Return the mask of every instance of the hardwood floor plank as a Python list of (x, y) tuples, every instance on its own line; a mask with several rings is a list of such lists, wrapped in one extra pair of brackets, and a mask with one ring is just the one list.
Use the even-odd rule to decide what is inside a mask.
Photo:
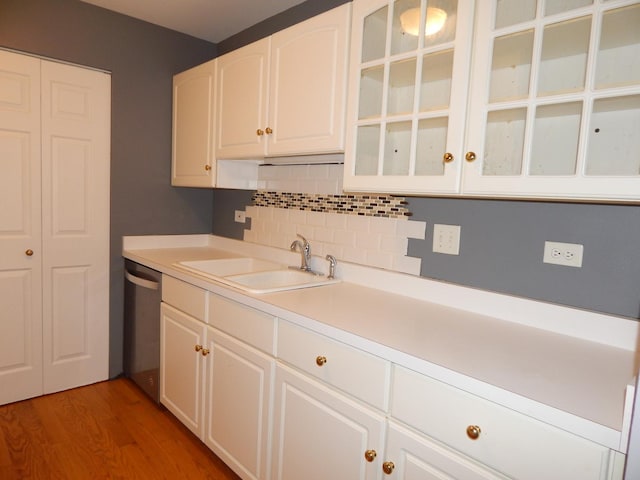
[(127, 379), (117, 379), (8, 405), (0, 406), (0, 480), (45, 479), (141, 479), (186, 479), (239, 480), (237, 476), (198, 439), (165, 409), (152, 402), (140, 389)]

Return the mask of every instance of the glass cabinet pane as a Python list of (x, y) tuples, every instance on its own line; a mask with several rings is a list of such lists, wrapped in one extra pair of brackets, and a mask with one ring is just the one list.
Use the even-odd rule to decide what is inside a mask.
[(420, 101), (419, 110), (423, 112), (438, 109), (448, 109), (450, 98), (453, 63), (453, 50), (448, 50), (438, 53), (425, 55), (423, 61), (420, 90)]
[(391, 37), (391, 55), (402, 53), (418, 49), (418, 39), (420, 34), (422, 13), (420, 6), (420, 0), (395, 0), (393, 10), (393, 21)]
[(386, 42), (387, 25), (388, 7), (384, 7), (369, 15), (364, 19), (363, 28), (362, 55), (362, 62), (366, 62), (381, 59), (385, 56)]
[(496, 10), (495, 27), (497, 29), (532, 20), (536, 18), (536, 10), (537, 4), (536, 0), (497, 0)]
[(572, 10), (593, 4), (593, 0), (545, 0), (545, 16), (548, 16)]
[(608, 175), (635, 176), (640, 175), (640, 115), (640, 95), (633, 95), (613, 98), (599, 99), (594, 102), (589, 133), (586, 171), (586, 175)]
[(488, 112), (487, 120), (485, 146), (483, 165), (483, 175), (520, 175), (522, 168), (522, 164), (526, 118), (526, 108)]
[(361, 70), (359, 106), (358, 118), (361, 119), (380, 116), (382, 111), (382, 105), (384, 78), (384, 67), (380, 66)]
[(579, 19), (546, 26), (544, 32), (538, 84), (538, 95), (545, 95), (570, 92), (583, 90), (585, 83), (586, 68), (590, 36), (591, 16)]
[(415, 90), (416, 66), (416, 59), (413, 58), (408, 60), (392, 63), (390, 67), (388, 91), (387, 112), (390, 115), (411, 113), (413, 110)]
[(357, 132), (356, 148), (355, 171), (355, 175), (377, 175), (378, 169), (379, 154), (380, 134), (380, 125), (367, 125), (358, 127)]
[(385, 140), (383, 175), (401, 175), (405, 176), (409, 174), (411, 139), (411, 121), (405, 122), (397, 122), (387, 124)]
[(640, 84), (640, 3), (632, 6), (606, 12), (603, 16), (601, 35), (597, 57), (596, 80), (596, 88), (603, 88), (628, 85)]
[(425, 119), (419, 121), (417, 135), (417, 145), (415, 167), (415, 175), (444, 175), (444, 164), (443, 157), (446, 152), (446, 144), (448, 129), (448, 120), (445, 116), (441, 118)]
[(537, 108), (533, 136), (533, 143), (529, 173), (533, 175), (575, 175), (577, 158), (579, 137), (582, 113), (582, 102), (572, 102), (563, 104), (541, 106)]
[(533, 29), (515, 34), (497, 37), (494, 42), (492, 65), (490, 80), (490, 102), (503, 101), (524, 98), (528, 95), (529, 89), (530, 76), (534, 34)]
[(424, 46), (428, 48), (443, 44), (447, 42), (451, 42), (455, 39), (456, 33), (457, 0), (429, 0), (427, 3), (425, 27)]

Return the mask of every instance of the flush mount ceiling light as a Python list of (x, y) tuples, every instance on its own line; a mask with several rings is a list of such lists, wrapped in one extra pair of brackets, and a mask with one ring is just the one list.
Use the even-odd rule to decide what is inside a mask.
[[(433, 35), (442, 29), (447, 19), (447, 14), (443, 9), (428, 6), (426, 14), (425, 36)], [(420, 18), (421, 12), (419, 6), (405, 11), (400, 15), (400, 21), (403, 31), (414, 36), (419, 36)]]

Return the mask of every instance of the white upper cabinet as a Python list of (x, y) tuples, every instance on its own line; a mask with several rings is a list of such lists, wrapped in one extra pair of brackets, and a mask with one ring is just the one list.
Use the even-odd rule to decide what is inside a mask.
[(512, 196), (629, 199), (640, 199), (640, 1), (615, 1), (521, 0), (516, 7), (504, 2), (479, 2), (476, 45), (486, 47), (474, 49), (473, 74), (478, 78), (472, 82), (467, 149), (476, 153), (476, 160), (465, 165), (462, 192), (473, 194), (507, 194)]
[(218, 58), (217, 117), (217, 157), (221, 159), (332, 153), (344, 151), (344, 122), (345, 118), (348, 50), (351, 4), (346, 4), (279, 32), (269, 37), (229, 53)]
[(215, 186), (216, 174), (214, 150), (214, 125), (215, 73), (216, 61), (213, 60), (176, 75), (173, 81), (173, 126), (172, 159), (172, 176), (171, 185), (176, 186), (209, 187)]
[(353, 7), (352, 42), (350, 64), (349, 100), (344, 182), (345, 190), (422, 193), (428, 192), (453, 193), (457, 191), (462, 162), (473, 14), (473, 2), (468, 0), (429, 2), (422, 0), (355, 0)]
[[(477, 2), (475, 15), (467, 2), (410, 0), (368, 2), (355, 0), (347, 143), (345, 163), (345, 189), (355, 190), (541, 198), (636, 200), (640, 197), (640, 90), (640, 1), (588, 0), (533, 0)], [(470, 55), (466, 49), (471, 25), (460, 23), (475, 16), (475, 34)], [(412, 7), (422, 30), (415, 39), (408, 24)], [(436, 18), (444, 18), (444, 24), (438, 32), (428, 34)], [(451, 48), (433, 46), (437, 38), (448, 36)], [(438, 51), (440, 62), (427, 62), (428, 55)], [(447, 34), (456, 20), (455, 34)]]

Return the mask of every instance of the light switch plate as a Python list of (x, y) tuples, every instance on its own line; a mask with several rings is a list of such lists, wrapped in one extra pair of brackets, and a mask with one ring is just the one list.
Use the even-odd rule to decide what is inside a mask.
[(452, 225), (434, 224), (433, 245), (433, 252), (442, 253), (452, 255), (459, 255), (460, 243), (460, 237), (461, 227), (457, 225)]

